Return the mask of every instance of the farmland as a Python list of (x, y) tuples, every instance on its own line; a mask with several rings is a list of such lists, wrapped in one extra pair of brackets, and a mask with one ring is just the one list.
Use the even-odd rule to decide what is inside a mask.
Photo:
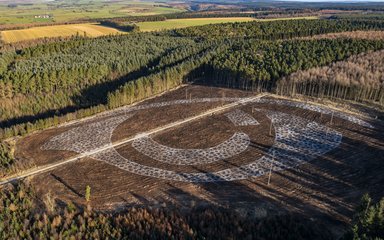
[[(1, 37), (4, 42), (9, 43), (31, 40), (41, 38), (62, 37), (78, 35), (92, 37), (114, 34), (125, 34), (123, 32), (111, 27), (103, 26), (96, 23), (86, 23), (82, 24), (71, 24), (36, 27), (17, 30), (6, 30), (1, 32)], [(180, 19), (171, 19), (163, 21), (143, 22), (136, 23), (139, 27), (140, 31), (146, 32), (153, 31), (158, 31), (170, 29), (191, 27), (211, 24), (228, 23), (258, 21), (266, 22), (265, 21), (287, 20), (302, 19), (315, 19), (318, 17), (304, 17), (300, 18), (296, 17), (276, 19), (260, 19), (256, 20), (250, 17), (228, 17), (224, 18), (202, 18)]]
[(147, 22), (143, 22), (137, 23), (141, 31), (156, 31), (170, 29), (181, 28), (211, 24), (225, 23), (238, 22), (242, 22), (253, 21), (254, 19), (255, 18), (240, 17), (237, 17), (233, 18), (204, 18), (182, 19), (171, 19), (163, 21)]
[[(18, 140), (16, 156), (31, 165), (43, 168), (61, 162), (64, 163), (34, 176), (33, 181), (41, 194), (51, 191), (63, 200), (84, 203), (83, 194), (86, 185), (90, 185), (94, 191), (92, 205), (98, 209), (112, 209), (126, 205), (174, 205), (181, 208), (208, 203), (242, 209), (257, 217), (295, 210), (327, 221), (343, 223), (348, 219), (354, 206), (363, 192), (369, 190), (375, 197), (383, 191), (379, 174), (384, 169), (371, 157), (383, 154), (384, 150), (380, 144), (382, 123), (336, 109), (314, 104), (274, 98), (243, 91), (199, 86), (187, 86), (133, 106), (129, 106), (105, 113), (85, 121), (43, 131)], [(271, 182), (268, 185), (268, 169), (272, 169)], [(369, 173), (358, 169), (370, 169)], [(69, 162), (64, 161), (71, 158), (76, 160)], [(372, 173), (378, 178), (369, 178)], [(229, 105), (240, 101), (239, 105)], [(82, 159), (76, 159), (81, 153)], [(356, 148), (359, 143), (362, 147)]]
[(146, 16), (150, 15), (167, 14), (183, 12), (183, 10), (182, 9), (174, 8), (163, 6), (164, 7), (159, 6), (153, 7), (155, 6), (147, 5), (131, 5), (133, 6), (128, 6), (121, 9), (116, 12), (126, 14), (130, 16)]
[(3, 40), (8, 43), (31, 40), (39, 38), (64, 37), (78, 35), (92, 37), (96, 37), (106, 35), (114, 34), (118, 34), (123, 33), (116, 29), (103, 26), (96, 24), (69, 24), (67, 25), (59, 25), (39, 27), (17, 30), (10, 30), (1, 32), (1, 36)]
[(305, 17), (299, 18), (295, 17), (289, 18), (264, 19), (254, 19), (256, 18), (244, 17), (233, 17), (231, 18), (203, 18), (181, 19), (171, 19), (163, 21), (147, 22), (143, 22), (137, 23), (141, 31), (156, 31), (168, 29), (182, 28), (189, 27), (205, 25), (211, 24), (228, 23), (240, 22), (259, 21), (270, 21), (283, 20), (306, 19), (317, 19), (317, 17)]
[[(128, 1), (115, 2), (113, 5), (102, 1), (90, 1), (92, 2), (81, 0), (83, 1), (74, 1), (70, 4), (58, 1), (50, 3), (44, 3), (44, 2), (29, 4), (5, 4), (0, 2), (0, 24), (19, 24), (48, 22), (65, 22), (82, 19), (82, 20), (87, 19), (88, 20), (98, 18), (120, 17), (127, 16), (146, 15), (163, 14), (180, 12), (184, 9), (174, 8), (166, 4), (159, 4), (154, 2)], [(49, 16), (49, 18), (41, 18), (38, 16), (43, 16), (45, 15)]]

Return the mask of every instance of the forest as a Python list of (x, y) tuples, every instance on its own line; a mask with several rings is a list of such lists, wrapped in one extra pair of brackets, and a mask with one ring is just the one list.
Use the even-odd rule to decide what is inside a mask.
[[(308, 219), (304, 217), (292, 214), (284, 214), (259, 220), (242, 217), (234, 211), (214, 206), (194, 208), (187, 212), (178, 211), (176, 207), (172, 210), (167, 210), (163, 208), (153, 208), (133, 207), (118, 213), (103, 213), (92, 210), (92, 203), (90, 194), (85, 208), (81, 208), (69, 202), (63, 206), (57, 206), (54, 197), (48, 193), (44, 196), (38, 197), (31, 186), (23, 182), (2, 191), (0, 197), (0, 239), (45, 239), (50, 238), (61, 239), (161, 239), (288, 239), (303, 240), (307, 239), (322, 240), (334, 239), (331, 233), (320, 222)], [(374, 204), (368, 195), (364, 195), (360, 204), (355, 211), (353, 223), (350, 228), (342, 238), (343, 240), (358, 239), (372, 239), (376, 236), (383, 236), (384, 222), (383, 216), (384, 208), (384, 197), (379, 203)]]
[[(0, 31), (22, 29), (40, 26), (49, 26), (67, 24), (96, 23), (100, 23), (104, 25), (117, 28), (121, 30), (125, 30), (123, 26), (132, 26), (134, 23), (143, 22), (164, 21), (168, 19), (202, 18), (215, 18), (238, 17), (252, 17), (261, 19), (270, 18), (298, 17), (319, 15), (320, 13), (316, 11), (305, 9), (282, 10), (274, 9), (265, 9), (265, 11), (256, 11), (252, 8), (244, 8), (240, 10), (229, 9), (231, 10), (216, 9), (203, 11), (190, 11), (186, 12), (152, 15), (116, 17), (87, 19), (80, 18), (76, 20), (72, 20), (53, 22), (44, 22), (9, 24), (4, 24), (0, 25)], [(343, 18), (337, 15), (333, 18)], [(130, 30), (128, 27), (128, 33)]]
[[(0, 239), (7, 239), (108, 239), (242, 239), (288, 239), (303, 240), (307, 239), (322, 240), (334, 239), (331, 233), (320, 223), (306, 217), (286, 214), (258, 219), (244, 218), (234, 211), (215, 206), (199, 207), (193, 208), (187, 213), (179, 211), (176, 207), (170, 210), (165, 208), (154, 208), (132, 207), (122, 212), (116, 213), (103, 213), (92, 210), (92, 194), (88, 195), (85, 209), (68, 202), (63, 206), (56, 206), (54, 197), (48, 193), (44, 196), (37, 196), (33, 188), (24, 182), (2, 190), (0, 197)], [(360, 204), (356, 210), (353, 222), (342, 239), (346, 240), (353, 239), (372, 239), (376, 236), (383, 236), (384, 230), (384, 197), (378, 204), (373, 204), (371, 199), (368, 195), (364, 195)]]
[(327, 66), (317, 67), (304, 71), (298, 71), (280, 79), (277, 85), (278, 86), (277, 93), (283, 95), (292, 95), (299, 94), (313, 96), (322, 98), (327, 97), (345, 99), (352, 99), (355, 101), (370, 101), (384, 103), (384, 89), (383, 85), (384, 73), (384, 51), (382, 51), (370, 52), (351, 56), (346, 60), (333, 63)]
[[(82, 36), (58, 39), (46, 39), (12, 45), (2, 45), (0, 49), (0, 177), (18, 172), (18, 164), (23, 164), (14, 157), (13, 137), (24, 136), (33, 132), (129, 104), (171, 90), (185, 83), (191, 83), (240, 89), (256, 92), (266, 92), (288, 96), (306, 95), (306, 96), (374, 103), (384, 106), (384, 40), (382, 36), (384, 28), (384, 19), (377, 17), (356, 18), (350, 17), (338, 17), (334, 19), (300, 20), (219, 24), (156, 32), (140, 33), (131, 22), (140, 21), (160, 21), (171, 18), (200, 17), (199, 14), (184, 14), (107, 19), (102, 23), (131, 32), (125, 35), (105, 36), (92, 39)], [(189, 212), (182, 212), (178, 207), (160, 208), (131, 207), (116, 213), (102, 212), (92, 209), (92, 196), (89, 189), (84, 191), (84, 206), (77, 206), (70, 202), (56, 201), (50, 193), (40, 197), (28, 183), (22, 182), (4, 187), (0, 193), (0, 239), (92, 239), (261, 239), (332, 239), (333, 235), (321, 223), (313, 222), (310, 217), (285, 214), (258, 219), (244, 218), (234, 211), (213, 206), (191, 208)], [(364, 195), (345, 234), (340, 239), (381, 239), (375, 237), (384, 235), (384, 199), (371, 199), (368, 195)], [(297, 14), (307, 14), (303, 9)]]
[(359, 31), (341, 32), (335, 33), (331, 33), (316, 35), (308, 37), (304, 37), (301, 39), (328, 39), (347, 38), (365, 39), (369, 39), (373, 40), (378, 39), (383, 39), (384, 37), (384, 31), (374, 31), (376, 30), (363, 31), (357, 30)]
[(14, 163), (13, 149), (11, 149), (11, 147), (4, 143), (0, 143), (0, 170), (1, 176), (6, 173), (10, 170)]
[[(257, 91), (269, 91), (287, 94), (279, 84), (285, 83), (281, 78), (300, 70), (326, 66), (335, 61), (342, 61), (355, 54), (383, 49), (384, 40), (371, 40), (342, 38), (326, 39), (297, 39), (295, 38), (335, 32), (343, 32), (353, 30), (381, 30), (384, 26), (384, 22), (376, 20), (291, 20), (290, 21), (256, 22), (212, 25), (152, 33), (134, 33), (123, 36), (107, 36), (94, 39), (76, 37), (29, 46), (3, 49), (0, 54), (0, 137), (4, 139), (13, 136), (21, 135), (71, 120), (90, 115), (104, 110), (131, 103), (175, 87), (186, 81), (192, 81), (197, 78), (222, 86), (233, 87)], [(380, 100), (382, 92), (378, 92), (373, 100)]]
[(118, 23), (123, 24), (130, 24), (140, 22), (164, 21), (168, 19), (174, 19), (197, 18), (215, 18), (238, 17), (250, 17), (262, 19), (267, 18), (297, 17), (318, 15), (317, 11), (314, 11), (306, 9), (280, 10), (276, 9), (269, 9), (265, 11), (255, 11), (255, 9), (250, 8), (246, 8), (237, 11), (232, 9), (230, 10), (225, 10), (221, 9), (217, 10), (193, 11), (168, 14), (155, 15), (139, 16), (133, 16), (119, 17), (104, 19), (98, 19), (98, 21), (105, 21)]
[(280, 21), (258, 22), (236, 23), (231, 23), (212, 25), (207, 25), (199, 27), (195, 27), (179, 29), (174, 30), (172, 33), (176, 36), (192, 37), (202, 39), (234, 38), (238, 38), (242, 39), (247, 38), (252, 38), (262, 40), (275, 40), (288, 39), (296, 37), (312, 36), (319, 34), (340, 32), (362, 30), (384, 30), (384, 21), (378, 20), (368, 20), (364, 19), (358, 20), (331, 20), (321, 19), (313, 20), (299, 19), (301, 20)]
[(216, 55), (210, 63), (204, 67), (209, 74), (206, 78), (215, 84), (230, 87), (261, 91), (275, 91), (277, 80), (290, 73), (295, 72), (301, 69), (307, 69), (316, 66), (322, 66), (327, 65), (335, 61), (339, 61), (349, 56), (370, 50), (377, 50), (383, 48), (383, 41), (371, 41), (351, 39), (336, 39), (334, 40), (322, 39), (316, 40), (301, 41), (295, 40), (279, 42), (261, 42), (256, 40), (242, 41), (234, 44), (230, 50)]
[[(292, 96), (291, 88), (295, 85), (295, 92), (309, 95), (318, 93), (316, 82), (302, 82), (292, 81), (295, 72), (326, 66), (334, 62), (343, 61), (356, 54), (384, 49), (384, 39), (365, 39), (337, 38), (327, 39), (297, 38), (313, 36), (318, 34), (342, 32), (356, 30), (381, 30), (384, 26), (384, 20), (321, 20), (298, 20), (225, 24), (212, 25), (152, 33), (133, 33), (121, 36), (106, 36), (94, 39), (79, 36), (58, 41), (47, 41), (42, 43), (3, 48), (0, 53), (0, 139), (26, 134), (127, 104), (149, 97), (176, 87), (185, 82), (192, 82), (197, 79), (205, 83), (260, 92), (265, 91)], [(360, 87), (335, 84), (330, 85), (322, 92), (323, 96), (338, 97), (361, 101), (370, 100), (383, 103), (382, 84), (378, 83), (373, 93), (364, 93), (367, 82), (360, 80)], [(320, 84), (322, 89), (326, 84)], [(10, 168), (6, 163), (4, 168)], [(359, 93), (357, 98), (354, 92)]]

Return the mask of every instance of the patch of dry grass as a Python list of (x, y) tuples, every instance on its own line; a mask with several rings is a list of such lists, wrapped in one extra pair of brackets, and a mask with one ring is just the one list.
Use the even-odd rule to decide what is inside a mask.
[(348, 32), (332, 33), (318, 35), (302, 38), (305, 39), (327, 39), (346, 38), (367, 39), (370, 40), (379, 40), (384, 39), (384, 31), (352, 31)]
[(1, 36), (4, 42), (9, 43), (23, 41), (31, 40), (40, 38), (51, 37), (62, 37), (73, 36), (78, 34), (84, 36), (92, 37), (96, 37), (105, 35), (123, 33), (118, 30), (113, 28), (103, 26), (96, 24), (86, 23), (88, 24), (78, 24), (58, 25), (52, 26), (36, 27), (27, 29), (15, 30), (2, 31)]

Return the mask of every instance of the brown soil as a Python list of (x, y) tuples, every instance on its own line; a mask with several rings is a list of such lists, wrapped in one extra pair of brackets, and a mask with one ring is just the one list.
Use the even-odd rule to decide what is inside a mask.
[[(384, 195), (384, 145), (383, 122), (373, 122), (375, 129), (368, 129), (336, 117), (330, 125), (330, 116), (292, 107), (262, 104), (251, 104), (238, 107), (251, 115), (261, 123), (256, 127), (236, 127), (221, 113), (158, 134), (152, 137), (159, 143), (175, 148), (196, 148), (213, 146), (226, 140), (236, 131), (243, 131), (250, 135), (253, 144), (248, 150), (231, 159), (200, 166), (177, 166), (155, 161), (135, 151), (129, 143), (117, 149), (122, 155), (142, 164), (171, 170), (188, 172), (221, 170), (228, 167), (242, 165), (264, 154), (273, 143), (274, 136), (269, 136), (269, 119), (259, 112), (252, 113), (252, 106), (271, 110), (275, 110), (295, 115), (330, 126), (343, 134), (342, 142), (338, 148), (321, 157), (294, 169), (272, 173), (271, 184), (267, 186), (268, 176), (264, 176), (240, 181), (208, 183), (189, 183), (169, 181), (134, 174), (119, 169), (106, 163), (88, 158), (62, 166), (50, 172), (35, 176), (32, 181), (41, 195), (49, 191), (55, 194), (60, 201), (72, 201), (79, 204), (84, 204), (84, 194), (86, 185), (91, 185), (92, 207), (99, 209), (114, 209), (128, 205), (162, 205), (188, 208), (197, 204), (211, 203), (242, 210), (248, 214), (258, 217), (281, 212), (290, 211), (300, 213), (315, 218), (326, 219), (330, 225), (348, 221), (352, 214), (353, 209), (364, 193), (369, 192), (375, 200)], [(113, 139), (118, 140), (158, 126), (200, 113), (221, 103), (183, 105), (142, 111), (118, 127), (114, 132)], [(59, 151), (42, 151), (39, 146), (52, 136), (70, 127), (49, 130), (24, 138), (18, 144), (17, 155), (39, 164), (43, 164), (67, 157), (70, 153)], [(224, 91), (226, 97), (241, 96), (248, 96), (252, 93), (242, 91), (195, 86), (186, 87), (195, 97), (221, 97)], [(185, 89), (180, 89), (146, 102), (159, 102), (185, 98)]]
[[(147, 131), (176, 121), (188, 117), (193, 116), (224, 104), (220, 102), (209, 103), (167, 106), (166, 107), (150, 109), (143, 111), (137, 112), (133, 118), (129, 119), (118, 127), (115, 131), (112, 140), (115, 141), (134, 136), (138, 133)], [(23, 162), (29, 163), (26, 166), (34, 165), (39, 166), (56, 162), (56, 161), (78, 155), (75, 153), (67, 151), (41, 150), (40, 147), (47, 141), (54, 136), (75, 127), (101, 120), (102, 117), (75, 124), (65, 127), (50, 129), (28, 136), (19, 140), (17, 144), (16, 158)], [(188, 86), (168, 93), (153, 99), (152, 98), (138, 105), (160, 102), (171, 101), (181, 99), (185, 99), (187, 94), (188, 99), (210, 97), (244, 97), (251, 96), (253, 93), (236, 90), (211, 88), (199, 86)]]
[[(234, 157), (221, 161), (203, 165), (194, 165), (190, 166), (174, 165), (161, 162), (152, 159), (138, 152), (130, 145), (126, 145), (116, 150), (123, 156), (144, 165), (180, 172), (209, 172), (222, 170), (228, 168), (237, 167), (251, 162), (263, 156), (266, 151), (270, 148), (274, 141), (274, 136), (269, 136), (269, 129), (270, 121), (266, 116), (262, 115), (257, 116), (258, 113), (254, 113), (255, 119), (259, 121), (260, 125), (256, 127), (254, 126), (247, 126), (237, 127), (232, 124), (223, 113), (222, 114), (211, 116), (178, 128), (155, 135), (153, 139), (159, 143), (170, 147), (186, 149), (199, 148), (205, 148), (212, 147), (221, 143), (228, 139), (236, 132), (242, 132), (247, 133), (251, 140), (250, 151), (246, 151)], [(252, 111), (250, 106), (247, 106), (239, 108), (250, 113)]]

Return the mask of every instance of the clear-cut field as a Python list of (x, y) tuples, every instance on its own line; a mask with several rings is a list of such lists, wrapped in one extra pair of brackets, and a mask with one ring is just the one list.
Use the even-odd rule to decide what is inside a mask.
[[(99, 209), (114, 208), (124, 205), (153, 205), (164, 204), (168, 206), (189, 207), (196, 204), (212, 203), (246, 210), (250, 214), (261, 216), (270, 213), (290, 211), (342, 221), (346, 220), (363, 193), (369, 190), (374, 197), (380, 195), (384, 189), (383, 164), (384, 148), (381, 122), (363, 120), (358, 117), (308, 103), (274, 99), (269, 97), (257, 98), (212, 114), (148, 135), (142, 134), (178, 121), (196, 116), (210, 110), (253, 96), (252, 92), (196, 86), (189, 86), (143, 102), (138, 105), (125, 107), (82, 122), (48, 130), (25, 137), (18, 142), (16, 156), (24, 161), (40, 166), (52, 163), (101, 148), (105, 149), (79, 160), (58, 167), (51, 171), (34, 176), (32, 182), (40, 193), (51, 191), (61, 200), (83, 203), (85, 187), (90, 184), (92, 191), (92, 206)], [(112, 144), (126, 139), (132, 140), (113, 148)], [(271, 183), (267, 185), (271, 169)]]

